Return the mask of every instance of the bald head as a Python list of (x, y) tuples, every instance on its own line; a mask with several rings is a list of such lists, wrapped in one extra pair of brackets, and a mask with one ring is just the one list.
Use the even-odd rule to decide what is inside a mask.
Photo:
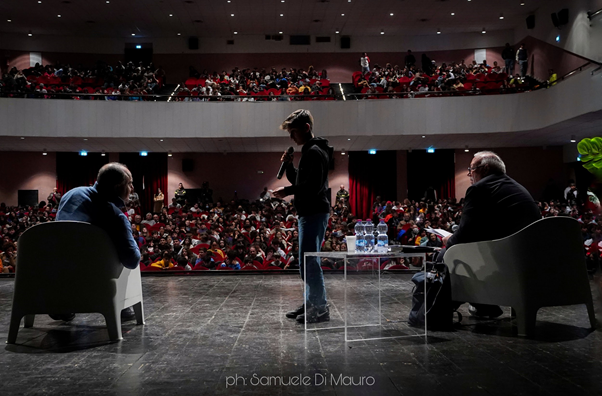
[(97, 177), (98, 191), (106, 195), (117, 195), (126, 202), (133, 189), (132, 183), (133, 179), (130, 171), (125, 165), (115, 162), (104, 165), (99, 171)]

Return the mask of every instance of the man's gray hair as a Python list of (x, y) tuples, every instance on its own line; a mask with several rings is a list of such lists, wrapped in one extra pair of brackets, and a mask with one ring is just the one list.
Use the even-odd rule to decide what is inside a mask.
[(491, 151), (482, 151), (474, 154), (474, 157), (480, 159), (479, 165), (484, 166), (488, 166), (489, 174), (495, 173), (499, 173), (506, 174), (506, 167), (504, 163), (500, 157), (495, 153)]
[(115, 188), (129, 182), (129, 173), (127, 167), (123, 164), (116, 162), (111, 162), (100, 168), (97, 176), (98, 190), (105, 193), (112, 193), (116, 191)]

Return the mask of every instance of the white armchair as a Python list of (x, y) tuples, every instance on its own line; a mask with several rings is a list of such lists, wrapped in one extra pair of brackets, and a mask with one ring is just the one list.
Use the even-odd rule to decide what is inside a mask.
[(20, 321), (25, 315), (25, 327), (32, 327), (36, 314), (57, 314), (98, 312), (105, 316), (110, 340), (115, 341), (122, 339), (121, 322), (121, 310), (132, 305), (139, 325), (144, 323), (143, 303), (140, 272), (139, 268), (132, 270), (125, 268), (120, 262), (114, 245), (109, 237), (102, 229), (88, 223), (71, 221), (58, 221), (34, 226), (28, 230), (19, 238), (16, 275), (11, 318), (7, 343), (12, 344), (16, 342)]
[(553, 217), (539, 220), (510, 236), (496, 240), (454, 245), (445, 253), (444, 260), (449, 267), (451, 275), (452, 299), (456, 301), (508, 306), (512, 307), (516, 314), (519, 335), (531, 335), (535, 326), (537, 312), (540, 307), (580, 304), (586, 304), (591, 326), (595, 327), (594, 309), (587, 272), (579, 222), (569, 217)]

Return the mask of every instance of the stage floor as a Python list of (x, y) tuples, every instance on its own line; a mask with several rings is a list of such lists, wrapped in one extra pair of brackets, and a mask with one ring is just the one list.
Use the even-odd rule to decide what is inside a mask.
[[(69, 324), (53, 321), (47, 315), (37, 315), (33, 329), (20, 328), (16, 345), (6, 345), (0, 352), (0, 395), (194, 395), (235, 394), (273, 395), (286, 394), (357, 395), (559, 395), (602, 394), (602, 330), (590, 331), (585, 305), (541, 309), (538, 316), (537, 335), (530, 339), (515, 337), (508, 308), (499, 320), (477, 320), (469, 317), (465, 305), (460, 309), (465, 318), (455, 332), (430, 332), (427, 338), (420, 336), (371, 341), (345, 342), (343, 329), (305, 331), (302, 325), (284, 317), (285, 312), (300, 305), (302, 286), (298, 276), (288, 275), (242, 275), (147, 277), (142, 279), (145, 302), (146, 326), (137, 326), (134, 321), (123, 322), (123, 342), (109, 343), (103, 317), (98, 314), (80, 314)], [(384, 275), (381, 281), (381, 300), (383, 327), (360, 327), (350, 331), (350, 337), (365, 338), (380, 335), (409, 335), (418, 333), (421, 329), (407, 328), (406, 321), (411, 299), (410, 275)], [(347, 297), (350, 318), (358, 322), (373, 320), (378, 301), (375, 277), (359, 276), (351, 280)], [(332, 320), (326, 326), (342, 326), (344, 293), (342, 275), (330, 274), (326, 276)], [(0, 282), (0, 339), (6, 341), (14, 282), (3, 278)], [(598, 290), (591, 282), (598, 321), (602, 318)]]

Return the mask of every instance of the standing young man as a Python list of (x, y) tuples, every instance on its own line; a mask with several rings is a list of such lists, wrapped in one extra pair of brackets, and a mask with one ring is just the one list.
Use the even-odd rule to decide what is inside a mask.
[(289, 195), (294, 195), (294, 205), (299, 216), (299, 251), (300, 273), (305, 282), (305, 298), (307, 317), (306, 319), (304, 305), (286, 314), (287, 318), (295, 318), (299, 322), (315, 323), (329, 320), (329, 310), (327, 305), (323, 274), (319, 260), (315, 257), (307, 259), (306, 266), (307, 271), (304, 275), (304, 253), (309, 252), (319, 252), (329, 220), (330, 205), (328, 197), (328, 165), (334, 149), (328, 145), (328, 141), (320, 137), (314, 137), (313, 131), (314, 119), (309, 111), (300, 109), (288, 116), (279, 128), (288, 132), (290, 137), (297, 145), (302, 147), (298, 168), (292, 165), (293, 156), (285, 153), (282, 157), (282, 161), (286, 164), (286, 177), (293, 185), (277, 189), (273, 193), (276, 198), (283, 198)]

